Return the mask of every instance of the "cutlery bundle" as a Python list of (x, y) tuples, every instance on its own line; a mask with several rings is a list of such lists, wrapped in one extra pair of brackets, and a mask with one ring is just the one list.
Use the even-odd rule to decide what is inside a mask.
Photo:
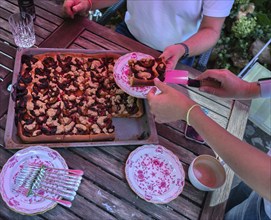
[(44, 165), (38, 164), (25, 164), (22, 168), (18, 174), (15, 179), (15, 184), (13, 188), (15, 191), (23, 194), (26, 196), (35, 195), (46, 199), (51, 200), (68, 207), (71, 207), (71, 201), (73, 201), (82, 179), (83, 171), (79, 170), (64, 169), (49, 167)]

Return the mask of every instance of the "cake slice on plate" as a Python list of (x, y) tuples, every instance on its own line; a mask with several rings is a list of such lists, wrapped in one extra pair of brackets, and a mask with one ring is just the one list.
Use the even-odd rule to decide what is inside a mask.
[(164, 81), (165, 77), (166, 64), (163, 58), (143, 58), (138, 60), (136, 59), (131, 59), (127, 62), (130, 68), (130, 74), (129, 79), (131, 87), (136, 86), (154, 86), (154, 78), (158, 78), (162, 81)]

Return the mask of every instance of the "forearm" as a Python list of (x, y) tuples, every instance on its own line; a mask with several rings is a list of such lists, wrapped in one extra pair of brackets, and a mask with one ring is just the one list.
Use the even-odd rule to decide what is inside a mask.
[(202, 29), (197, 32), (197, 33), (193, 35), (185, 41), (182, 43), (185, 43), (189, 48), (189, 55), (192, 56), (199, 55), (211, 48), (214, 47), (218, 40), (220, 35), (213, 30), (214, 29), (207, 28), (206, 29)]
[(215, 46), (220, 37), (221, 30), (224, 22), (225, 18), (220, 18), (210, 17), (204, 16), (201, 24), (197, 33), (196, 33), (189, 38), (183, 43), (187, 44), (190, 50), (190, 55), (193, 56), (201, 54), (211, 48)]
[(190, 123), (206, 141), (209, 145), (231, 168), (237, 175), (241, 178), (252, 188), (258, 193), (269, 200), (271, 200), (270, 190), (271, 190), (270, 184), (271, 174), (270, 166), (271, 162), (271, 158), (266, 154), (262, 152), (248, 144), (240, 140), (229, 133), (223, 128), (213, 121), (200, 110), (200, 108), (194, 108), (190, 115)]
[(118, 2), (118, 0), (92, 0), (92, 10), (105, 8), (109, 7)]

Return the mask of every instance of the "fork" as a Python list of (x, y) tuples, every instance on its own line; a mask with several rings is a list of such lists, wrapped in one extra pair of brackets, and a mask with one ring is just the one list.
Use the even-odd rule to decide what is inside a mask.
[[(21, 169), (19, 174), (16, 176), (14, 188), (15, 191), (22, 193), (26, 196), (30, 196), (31, 194), (47, 199), (54, 201), (67, 207), (71, 207), (71, 202), (75, 196), (82, 179), (83, 171), (79, 170), (74, 170), (54, 168), (50, 168), (46, 166), (42, 165), (41, 166), (28, 164)], [(39, 192), (42, 191), (53, 194), (61, 197), (68, 200), (59, 199), (51, 197), (45, 196)]]
[[(41, 166), (43, 166), (45, 170), (54, 170), (58, 172), (67, 172), (80, 176), (81, 176), (85, 173), (81, 170), (67, 169), (56, 168), (43, 165)], [(34, 164), (30, 164), (32, 165), (28, 165), (29, 168), (38, 169), (41, 167)]]
[[(78, 175), (63, 173), (59, 176), (58, 170), (57, 173), (56, 173), (48, 171), (45, 166), (42, 165), (42, 166), (37, 169), (37, 166), (29, 166), (23, 167), (20, 173), (20, 176), (17, 177), (17, 180), (21, 182), (26, 179), (25, 178), (27, 174), (28, 175), (28, 179), (31, 179), (31, 181), (37, 180), (38, 181), (39, 179), (39, 182), (43, 182), (51, 186), (53, 185), (56, 187), (69, 189), (69, 191), (74, 190), (72, 191), (77, 191), (79, 186), (81, 182), (82, 177), (80, 174), (78, 177)], [(84, 171), (79, 172), (82, 174), (83, 172)]]
[(19, 189), (15, 189), (16, 192), (21, 193), (26, 196), (28, 197), (29, 196), (32, 194), (39, 197), (49, 200), (56, 202), (59, 204), (64, 205), (62, 206), (69, 207), (69, 209), (72, 205), (73, 204), (69, 201), (55, 198), (42, 195), (34, 190), (31, 189), (30, 186), (20, 186)]

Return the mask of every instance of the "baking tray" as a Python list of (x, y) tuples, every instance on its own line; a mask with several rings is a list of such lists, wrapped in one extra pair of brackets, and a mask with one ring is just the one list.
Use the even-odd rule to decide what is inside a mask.
[[(115, 127), (116, 137), (114, 141), (70, 142), (34, 143), (27, 144), (22, 142), (17, 135), (17, 128), (14, 121), (15, 117), (15, 103), (12, 98), (12, 95), (10, 95), (7, 119), (5, 134), (4, 139), (5, 144), (5, 148), (10, 149), (20, 149), (25, 148), (29, 146), (37, 146), (41, 145), (50, 147), (51, 148), (55, 148), (62, 147), (60, 148), (75, 147), (85, 147), (108, 146), (134, 145), (153, 144), (158, 144), (158, 138), (154, 120), (150, 113), (148, 104), (146, 100), (144, 100), (144, 115), (139, 118), (113, 118), (113, 123)], [(33, 55), (40, 54), (48, 52), (79, 53), (89, 54), (108, 53), (116, 53), (122, 55), (126, 53), (122, 51), (104, 50), (94, 50), (76, 49), (42, 48), (30, 48), (28, 49), (22, 49), (17, 51), (16, 55), (13, 75), (12, 84), (13, 85), (17, 82), (17, 78), (20, 71), (21, 65), (21, 59), (22, 55)]]

